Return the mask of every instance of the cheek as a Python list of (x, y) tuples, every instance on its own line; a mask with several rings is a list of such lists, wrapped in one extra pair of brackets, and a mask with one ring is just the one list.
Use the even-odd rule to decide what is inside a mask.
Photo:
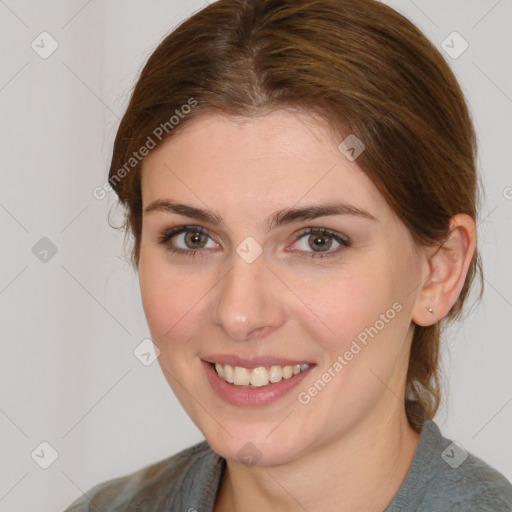
[(375, 321), (375, 317), (385, 300), (382, 288), (371, 275), (366, 275), (355, 269), (350, 269), (350, 275), (340, 275), (325, 281), (315, 289), (311, 291), (304, 302), (312, 304), (311, 310), (317, 315), (310, 318), (310, 328), (316, 327), (321, 330), (323, 339), (337, 340), (337, 343), (355, 335), (369, 323)]
[(205, 313), (203, 312), (204, 303), (201, 299), (207, 294), (208, 287), (203, 278), (198, 274), (183, 274), (178, 267), (172, 267), (165, 261), (165, 257), (158, 254), (142, 253), (139, 268), (139, 277), (142, 301), (145, 314), (153, 340), (162, 352), (168, 349), (171, 344), (174, 350), (197, 332)]
[[(407, 329), (407, 307), (403, 302), (406, 295), (400, 291), (401, 283), (389, 276), (397, 275), (377, 264), (360, 266), (360, 268), (350, 267), (350, 273), (342, 273), (309, 290), (303, 302), (311, 305), (310, 309), (314, 314), (302, 315), (304, 327), (324, 350), (333, 362), (339, 355), (343, 356), (348, 351), (358, 352), (357, 359), (362, 361), (368, 357), (380, 357), (384, 352), (393, 358), (390, 346), (402, 339)], [(395, 347), (399, 349), (397, 342)], [(362, 349), (358, 350), (357, 345)]]

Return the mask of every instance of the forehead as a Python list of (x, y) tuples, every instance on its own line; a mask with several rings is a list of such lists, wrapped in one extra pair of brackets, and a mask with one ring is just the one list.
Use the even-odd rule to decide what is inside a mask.
[(338, 149), (340, 140), (325, 123), (308, 115), (281, 110), (251, 119), (230, 117), (220, 114), (202, 114), (191, 120), (178, 132), (151, 152), (143, 161), (142, 180), (143, 205), (166, 196), (215, 206), (215, 210), (232, 207), (240, 212), (251, 204), (258, 211), (275, 210), (303, 201), (308, 202), (349, 200), (377, 216), (379, 211), (387, 208), (383, 198), (370, 180), (354, 161), (349, 161)]

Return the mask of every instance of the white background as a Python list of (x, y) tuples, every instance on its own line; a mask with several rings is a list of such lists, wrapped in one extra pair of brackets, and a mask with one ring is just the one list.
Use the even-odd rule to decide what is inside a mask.
[[(133, 354), (133, 350), (149, 334), (141, 306), (137, 277), (124, 257), (123, 235), (108, 225), (108, 213), (116, 222), (115, 195), (97, 201), (91, 192), (106, 181), (113, 138), (138, 72), (155, 46), (177, 23), (205, 4), (199, 0), (67, 0), (0, 0), (0, 178), (0, 302), (1, 336), (0, 369), (0, 511), (61, 511), (82, 493), (101, 481), (122, 475), (166, 457), (203, 439), (173, 396), (156, 363), (146, 368)], [(457, 60), (447, 56), (463, 86), (475, 120), (480, 143), (479, 165), (487, 193), (479, 224), (479, 242), (485, 266), (486, 289), (483, 301), (471, 317), (452, 331), (444, 345), (445, 403), (436, 420), (444, 433), (512, 479), (512, 379), (510, 374), (512, 310), (511, 234), (512, 188), (510, 140), (512, 123), (511, 2), (507, 0), (415, 0), (388, 2), (412, 19), (438, 47), (455, 30), (470, 44)], [(47, 59), (41, 58), (30, 45), (45, 30), (58, 42), (59, 48)], [(58, 252), (44, 263), (31, 250), (42, 237), (48, 237)], [(39, 463), (50, 462), (51, 448), (38, 446), (45, 440), (58, 452), (58, 459), (44, 470), (30, 456), (35, 449)]]

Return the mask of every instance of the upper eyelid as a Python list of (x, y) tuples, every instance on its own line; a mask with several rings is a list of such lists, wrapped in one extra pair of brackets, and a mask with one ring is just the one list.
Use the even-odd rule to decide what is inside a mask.
[[(207, 234), (210, 236), (212, 235), (212, 230), (203, 226), (197, 225), (183, 225), (161, 230), (163, 234), (169, 233), (178, 234), (184, 232), (197, 230), (199, 232)], [(319, 224), (314, 226), (306, 226), (297, 230), (297, 233), (300, 234), (309, 230), (315, 230), (328, 232), (345, 237), (347, 236), (341, 233), (333, 229), (325, 227), (321, 227)]]

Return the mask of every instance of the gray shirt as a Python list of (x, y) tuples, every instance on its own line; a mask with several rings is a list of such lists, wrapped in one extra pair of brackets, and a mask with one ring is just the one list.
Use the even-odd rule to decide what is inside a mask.
[[(443, 437), (434, 421), (426, 420), (413, 461), (402, 485), (385, 512), (512, 512), (512, 486), (505, 477), (478, 458), (468, 453), (459, 445)], [(126, 476), (99, 484), (75, 501), (65, 512), (212, 512), (216, 496), (226, 465), (226, 460), (212, 451), (207, 442), (203, 441), (168, 458)]]

